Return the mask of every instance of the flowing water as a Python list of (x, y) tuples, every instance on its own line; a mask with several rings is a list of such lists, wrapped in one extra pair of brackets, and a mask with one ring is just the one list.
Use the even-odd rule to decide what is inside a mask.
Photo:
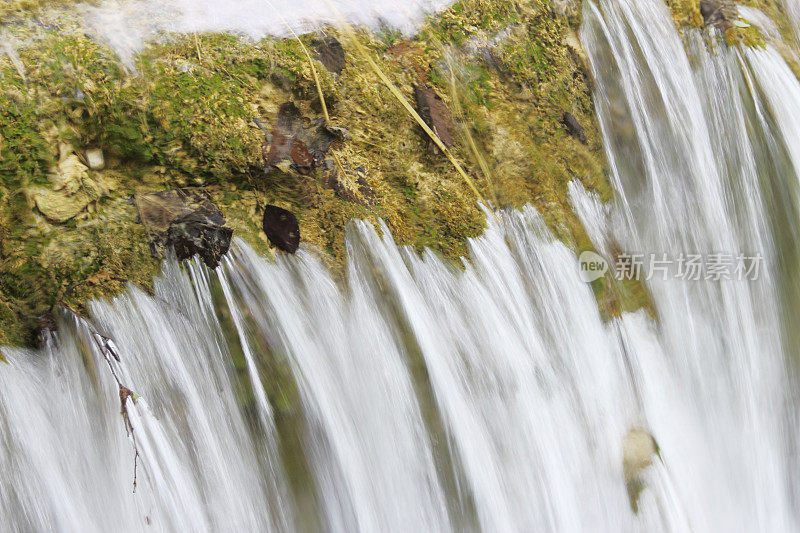
[[(793, 319), (800, 304), (798, 270), (800, 135), (800, 84), (776, 50), (730, 50), (697, 35), (678, 36), (665, 6), (658, 0), (605, 0), (586, 4), (581, 37), (592, 63), (596, 105), (617, 198), (610, 207), (572, 183), (571, 199), (598, 251), (613, 259), (621, 251), (651, 254), (744, 254), (761, 257), (759, 275), (749, 280), (679, 280), (672, 273), (646, 281), (653, 308), (603, 321), (590, 285), (582, 281), (575, 252), (553, 237), (533, 208), (488, 215), (486, 235), (470, 242), (470, 256), (461, 269), (395, 245), (387, 229), (352, 221), (347, 234), (348, 259), (343, 280), (327, 271), (314, 249), (266, 260), (239, 240), (218, 270), (167, 261), (152, 296), (134, 288), (113, 301), (93, 303), (90, 321), (62, 312), (58, 332), (38, 351), (4, 349), (9, 362), (0, 366), (0, 530), (331, 531), (796, 531), (800, 527), (796, 358), (800, 341)], [(630, 472), (623, 466), (624, 444), (635, 427), (653, 435), (659, 452), (635, 480), (642, 492), (632, 499)]]

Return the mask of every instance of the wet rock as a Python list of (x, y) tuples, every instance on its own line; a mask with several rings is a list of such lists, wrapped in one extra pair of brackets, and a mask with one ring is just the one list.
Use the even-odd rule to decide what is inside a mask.
[(583, 144), (587, 144), (587, 140), (584, 129), (578, 121), (575, 116), (568, 112), (565, 112), (562, 117), (562, 122), (571, 136), (573, 136)]
[(345, 52), (340, 42), (335, 37), (325, 37), (320, 39), (315, 40), (312, 44), (319, 60), (324, 65), (326, 69), (333, 73), (340, 74), (346, 64), (346, 57)]
[[(454, 134), (455, 128), (449, 110), (439, 96), (429, 86), (422, 84), (414, 86), (414, 92), (417, 109), (418, 112), (425, 122), (448, 148), (453, 146), (454, 142)], [(439, 150), (436, 144), (430, 139), (428, 139), (428, 152), (438, 154)]]
[(100, 149), (88, 149), (85, 153), (85, 157), (89, 168), (93, 170), (101, 170), (105, 167), (105, 163), (103, 151)]
[(645, 488), (641, 475), (645, 469), (652, 464), (654, 456), (658, 455), (658, 446), (651, 434), (642, 428), (634, 428), (628, 433), (623, 441), (623, 470), (631, 507), (636, 513), (638, 509), (638, 499), (640, 494)]
[[(325, 150), (329, 149), (333, 143), (338, 141), (342, 142), (351, 140), (351, 136), (349, 132), (346, 128), (334, 126), (329, 124), (330, 125), (324, 125), (322, 129), (328, 138), (328, 146)], [(323, 141), (320, 139), (320, 143)], [(319, 146), (321, 149), (321, 144)]]
[(189, 259), (197, 254), (209, 268), (216, 268), (222, 256), (228, 251), (233, 232), (231, 228), (225, 226), (225, 218), (202, 190), (196, 189), (176, 189), (135, 196), (135, 203), (139, 209), (141, 221), (147, 230), (150, 240), (151, 251), (156, 256), (163, 256), (166, 250), (172, 248), (179, 260)]
[(700, 5), (700, 11), (703, 18), (705, 24), (709, 24), (713, 23), (714, 19), (718, 17), (721, 18), (721, 2), (717, 0), (701, 0)]
[(195, 212), (176, 217), (172, 222), (168, 231), (167, 242), (171, 244), (179, 260), (190, 258), (198, 254), (205, 264), (211, 268), (216, 268), (222, 255), (227, 252), (229, 248), (233, 230), (224, 226), (224, 219), (217, 210), (211, 213)]
[(323, 165), (327, 153), (335, 143), (347, 141), (350, 137), (346, 129), (326, 125), (323, 118), (313, 122), (308, 118), (302, 115), (301, 111), (290, 101), (281, 105), (270, 135), (266, 136), (262, 149), (262, 153), (267, 171), (277, 168), (287, 172), (292, 171), (302, 175), (309, 175), (314, 169)]
[(266, 205), (263, 220), (263, 230), (272, 244), (281, 250), (292, 254), (296, 252), (299, 246), (300, 238), (299, 224), (295, 215), (291, 212), (285, 209), (272, 205)]
[(284, 162), (289, 162), (292, 169), (300, 174), (307, 175), (312, 171), (313, 159), (304, 142), (296, 136), (301, 129), (299, 125), (302, 115), (299, 109), (292, 102), (287, 102), (280, 107), (272, 132), (270, 141), (266, 141), (262, 149), (267, 169), (278, 168)]
[(700, 10), (705, 26), (714, 26), (723, 33), (732, 27), (731, 21), (738, 18), (737, 10), (734, 4), (727, 0), (700, 0)]

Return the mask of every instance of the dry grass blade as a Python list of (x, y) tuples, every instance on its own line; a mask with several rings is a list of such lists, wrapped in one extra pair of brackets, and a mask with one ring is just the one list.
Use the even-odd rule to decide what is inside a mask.
[(451, 54), (446, 54), (450, 86), (452, 104), (458, 120), (460, 132), (465, 139), (478, 164), (479, 167), (487, 182), (494, 206), (498, 206), (498, 204), (491, 176), (491, 171), (487, 162), (478, 148), (474, 138), (465, 123), (465, 117), (458, 94), (455, 77), (455, 71)]
[(320, 100), (324, 118), (327, 124), (330, 120), (327, 107), (316, 67), (309, 51), (297, 34), (293, 31), (292, 31), (307, 59), (309, 66), (310, 66)]
[(477, 188), (472, 179), (464, 170), (446, 146), (435, 132), (431, 129), (397, 87), (380, 68), (372, 58), (351, 27), (347, 24), (343, 24), (343, 30), (345, 34), (351, 42), (361, 58), (366, 62), (381, 81), (437, 146), (446, 156), (462, 178), (479, 200), (484, 201), (483, 197)]
[(324, 118), (326, 122), (326, 124), (330, 122), (330, 119), (325, 99), (323, 93), (317, 69), (314, 64), (314, 61), (308, 49), (302, 41), (299, 36), (287, 21), (269, 0), (265, 0), (272, 10), (281, 20), (298, 43), (300, 46), (306, 58), (312, 73), (316, 88), (320, 101)]

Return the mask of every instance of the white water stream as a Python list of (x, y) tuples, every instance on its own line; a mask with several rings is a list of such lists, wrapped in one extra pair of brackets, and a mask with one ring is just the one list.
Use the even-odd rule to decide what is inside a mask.
[[(574, 183), (571, 198), (598, 250), (610, 258), (617, 252), (762, 255), (763, 264), (757, 280), (648, 280), (656, 320), (643, 310), (604, 322), (590, 286), (581, 280), (575, 252), (553, 238), (534, 209), (491, 215), (485, 235), (472, 241), (464, 271), (394, 245), (389, 234), (357, 221), (348, 226), (346, 279), (335, 281), (312, 250), (265, 260), (239, 240), (218, 270), (166, 262), (152, 297), (134, 288), (113, 301), (94, 303), (90, 323), (62, 312), (58, 334), (40, 351), (3, 349), (9, 362), (0, 366), (0, 531), (525, 531), (796, 531), (800, 528), (798, 459), (800, 420), (793, 369), (800, 342), (793, 320), (800, 305), (798, 271), (800, 135), (800, 84), (776, 51), (710, 48), (698, 34), (681, 39), (659, 0), (603, 0), (586, 6), (581, 38), (593, 64), (595, 99), (617, 197), (613, 206), (604, 206)], [(623, 470), (623, 443), (632, 428), (652, 433), (660, 451), (641, 473), (637, 512), (633, 512)], [(123, 400), (133, 437), (126, 433), (117, 380), (139, 396)]]

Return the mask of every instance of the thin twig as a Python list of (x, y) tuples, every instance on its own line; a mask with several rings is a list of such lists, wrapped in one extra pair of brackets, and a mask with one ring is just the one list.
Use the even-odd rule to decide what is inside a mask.
[(138, 463), (139, 451), (133, 425), (130, 419), (127, 408), (127, 401), (129, 397), (135, 405), (137, 396), (132, 390), (122, 384), (116, 372), (109, 356), (113, 357), (119, 363), (120, 357), (113, 345), (112, 339), (101, 334), (93, 327), (91, 323), (84, 319), (65, 304), (61, 304), (67, 309), (73, 313), (89, 331), (92, 340), (102, 355), (114, 379), (118, 386), (121, 408), (120, 413), (123, 419), (127, 435), (131, 438), (134, 449), (133, 492), (136, 493)]

